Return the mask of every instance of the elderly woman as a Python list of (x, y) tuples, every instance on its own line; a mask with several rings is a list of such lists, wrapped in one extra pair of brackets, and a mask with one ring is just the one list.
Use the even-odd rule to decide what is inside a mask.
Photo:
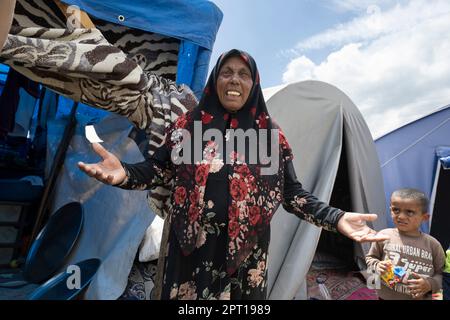
[[(293, 156), (285, 135), (269, 115), (262, 95), (257, 67), (252, 57), (243, 51), (233, 49), (221, 56), (211, 74), (198, 106), (180, 117), (168, 129), (165, 143), (146, 161), (136, 164), (125, 164), (97, 143), (92, 146), (103, 160), (95, 164), (79, 163), (79, 168), (89, 175), (105, 183), (127, 189), (149, 189), (163, 184), (173, 178), (170, 213), (171, 226), (162, 295), (162, 299), (265, 299), (267, 283), (267, 256), (270, 238), (270, 220), (280, 204), (288, 211), (307, 221), (331, 231), (337, 231), (357, 241), (379, 241), (384, 239), (368, 227), (365, 222), (375, 220), (377, 215), (352, 213), (328, 206), (303, 189), (296, 176), (292, 161)], [(246, 141), (237, 149), (234, 144), (239, 132), (253, 136), (253, 141)], [(271, 149), (269, 160), (265, 157)]]

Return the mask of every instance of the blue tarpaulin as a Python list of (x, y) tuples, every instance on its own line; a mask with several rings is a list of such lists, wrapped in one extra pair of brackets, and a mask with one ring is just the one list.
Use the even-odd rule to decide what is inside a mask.
[[(386, 205), (387, 212), (389, 212), (389, 202), (392, 192), (400, 188), (414, 188), (422, 190), (430, 199), (435, 178), (437, 161), (446, 162), (445, 157), (450, 155), (450, 153), (445, 153), (445, 150), (450, 151), (450, 105), (443, 108), (438, 111), (395, 130), (379, 138), (375, 142), (381, 165), (383, 176), (385, 193), (387, 202)], [(394, 227), (389, 214), (387, 215), (389, 227)], [(421, 231), (428, 232), (428, 227), (425, 223)]]
[(436, 155), (437, 155), (444, 169), (450, 169), (450, 147), (438, 147), (436, 151)]
[(6, 82), (7, 74), (8, 76), (9, 67), (3, 64), (0, 64), (0, 95), (2, 94), (4, 86)]
[(110, 0), (106, 1), (90, 0), (62, 0), (69, 5), (76, 5), (89, 14), (100, 19), (125, 26), (176, 38), (181, 40), (178, 61), (177, 83), (189, 85), (199, 99), (206, 80), (211, 52), (223, 15), (219, 8), (212, 2), (204, 0), (149, 0)]
[(103, 20), (123, 25), (129, 27), (170, 36), (181, 40), (185, 40), (207, 49), (212, 50), (216, 34), (218, 30), (223, 16), (219, 8), (213, 2), (202, 0), (129, 0), (125, 1), (121, 0), (110, 0), (106, 1), (90, 0), (63, 0), (66, 4), (79, 6), (85, 12)]

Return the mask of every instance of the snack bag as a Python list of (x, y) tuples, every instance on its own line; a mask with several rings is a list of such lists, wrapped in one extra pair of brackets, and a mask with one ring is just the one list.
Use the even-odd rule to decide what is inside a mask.
[(404, 284), (408, 284), (408, 280), (410, 279), (412, 271), (411, 273), (411, 270), (408, 269), (405, 273), (405, 274), (402, 279), (402, 283)]
[(401, 282), (402, 282), (404, 277), (406, 274), (406, 270), (402, 267), (396, 266), (393, 271), (394, 273), (394, 279), (396, 283)]
[(381, 279), (388, 287), (392, 288), (395, 286), (396, 282), (395, 278), (394, 269), (392, 263), (388, 265), (388, 270), (380, 275)]

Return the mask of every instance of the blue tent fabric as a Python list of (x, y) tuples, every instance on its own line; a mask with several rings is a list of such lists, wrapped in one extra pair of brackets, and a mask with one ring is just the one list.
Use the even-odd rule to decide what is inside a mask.
[(0, 85), (4, 86), (4, 85), (6, 81), (7, 75), (9, 71), (9, 66), (0, 63)]
[[(393, 131), (381, 137), (375, 141), (377, 150), (379, 157), (383, 176), (386, 199), (386, 212), (389, 212), (389, 205), (390, 195), (397, 189), (407, 187), (418, 189), (422, 191), (430, 198), (432, 191), (438, 158), (435, 153), (439, 147), (446, 146), (450, 146), (450, 105), (449, 105), (429, 115)], [(422, 231), (428, 233), (430, 226), (426, 223), (422, 225)], [(386, 214), (388, 226), (393, 227), (391, 216)]]
[(450, 147), (440, 147), (436, 149), (436, 154), (440, 161), (444, 169), (450, 169)]
[(207, 79), (209, 68), (209, 63), (211, 55), (211, 51), (201, 48), (200, 47), (198, 54), (194, 75), (190, 86), (193, 91), (199, 100), (200, 99)]
[(181, 40), (178, 61), (177, 76), (176, 83), (185, 84), (190, 87), (197, 97), (200, 98), (207, 76), (209, 63), (213, 46), (223, 15), (219, 8), (210, 1), (200, 0), (153, 0), (150, 5), (147, 0), (131, 0), (127, 1), (115, 0), (104, 1), (88, 0), (62, 0), (69, 5), (76, 5), (89, 14), (103, 20), (138, 29), (173, 37)]
[(205, 48), (199, 47), (194, 44), (184, 41), (181, 44), (178, 59), (177, 78), (176, 80), (177, 84), (185, 84), (190, 87), (198, 99), (201, 98), (208, 73), (210, 57), (211, 57), (211, 51)]
[(101, 19), (126, 26), (173, 37), (182, 40), (186, 40), (205, 48), (209, 50), (212, 50), (216, 35), (222, 20), (223, 15), (219, 8), (212, 2), (203, 0), (152, 0), (150, 4), (148, 0), (110, 0), (106, 1), (90, 0), (62, 0), (69, 5), (76, 5), (89, 14)]

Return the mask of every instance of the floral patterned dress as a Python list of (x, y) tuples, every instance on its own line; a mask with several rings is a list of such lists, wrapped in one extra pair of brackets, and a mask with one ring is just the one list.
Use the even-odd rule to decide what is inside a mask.
[[(166, 261), (162, 295), (162, 299), (180, 299), (184, 300), (199, 299), (230, 299), (234, 300), (247, 299), (265, 299), (267, 288), (267, 262), (270, 237), (270, 224), (264, 234), (259, 236), (256, 245), (244, 261), (234, 273), (230, 275), (227, 271), (227, 251), (232, 250), (230, 237), (236, 237), (240, 227), (235, 220), (230, 220), (228, 209), (238, 195), (230, 192), (228, 175), (231, 166), (225, 164), (209, 173), (204, 190), (204, 201), (205, 207), (201, 215), (197, 218), (199, 223), (202, 227), (196, 242), (195, 249), (188, 256), (184, 254), (173, 228), (170, 230), (168, 253)], [(301, 184), (297, 179), (292, 161), (285, 162), (284, 181), (283, 207), (288, 211), (309, 222), (325, 228), (330, 231), (334, 231), (338, 220), (344, 212), (339, 209), (328, 206), (303, 189)], [(141, 163), (131, 165), (123, 163), (128, 179), (119, 187), (127, 189), (144, 189), (163, 183), (164, 177), (163, 173), (167, 166), (170, 152), (165, 144), (156, 151), (153, 157)], [(195, 197), (199, 195), (185, 190), (175, 190), (172, 195), (172, 201), (174, 205), (181, 202), (185, 197)], [(266, 203), (246, 209), (249, 216), (248, 223), (252, 224), (252, 217), (258, 217), (257, 211), (263, 208)], [(241, 177), (237, 177), (247, 182), (247, 177), (244, 169)], [(199, 213), (194, 210), (188, 214), (188, 218)], [(271, 195), (266, 195), (269, 200)]]

